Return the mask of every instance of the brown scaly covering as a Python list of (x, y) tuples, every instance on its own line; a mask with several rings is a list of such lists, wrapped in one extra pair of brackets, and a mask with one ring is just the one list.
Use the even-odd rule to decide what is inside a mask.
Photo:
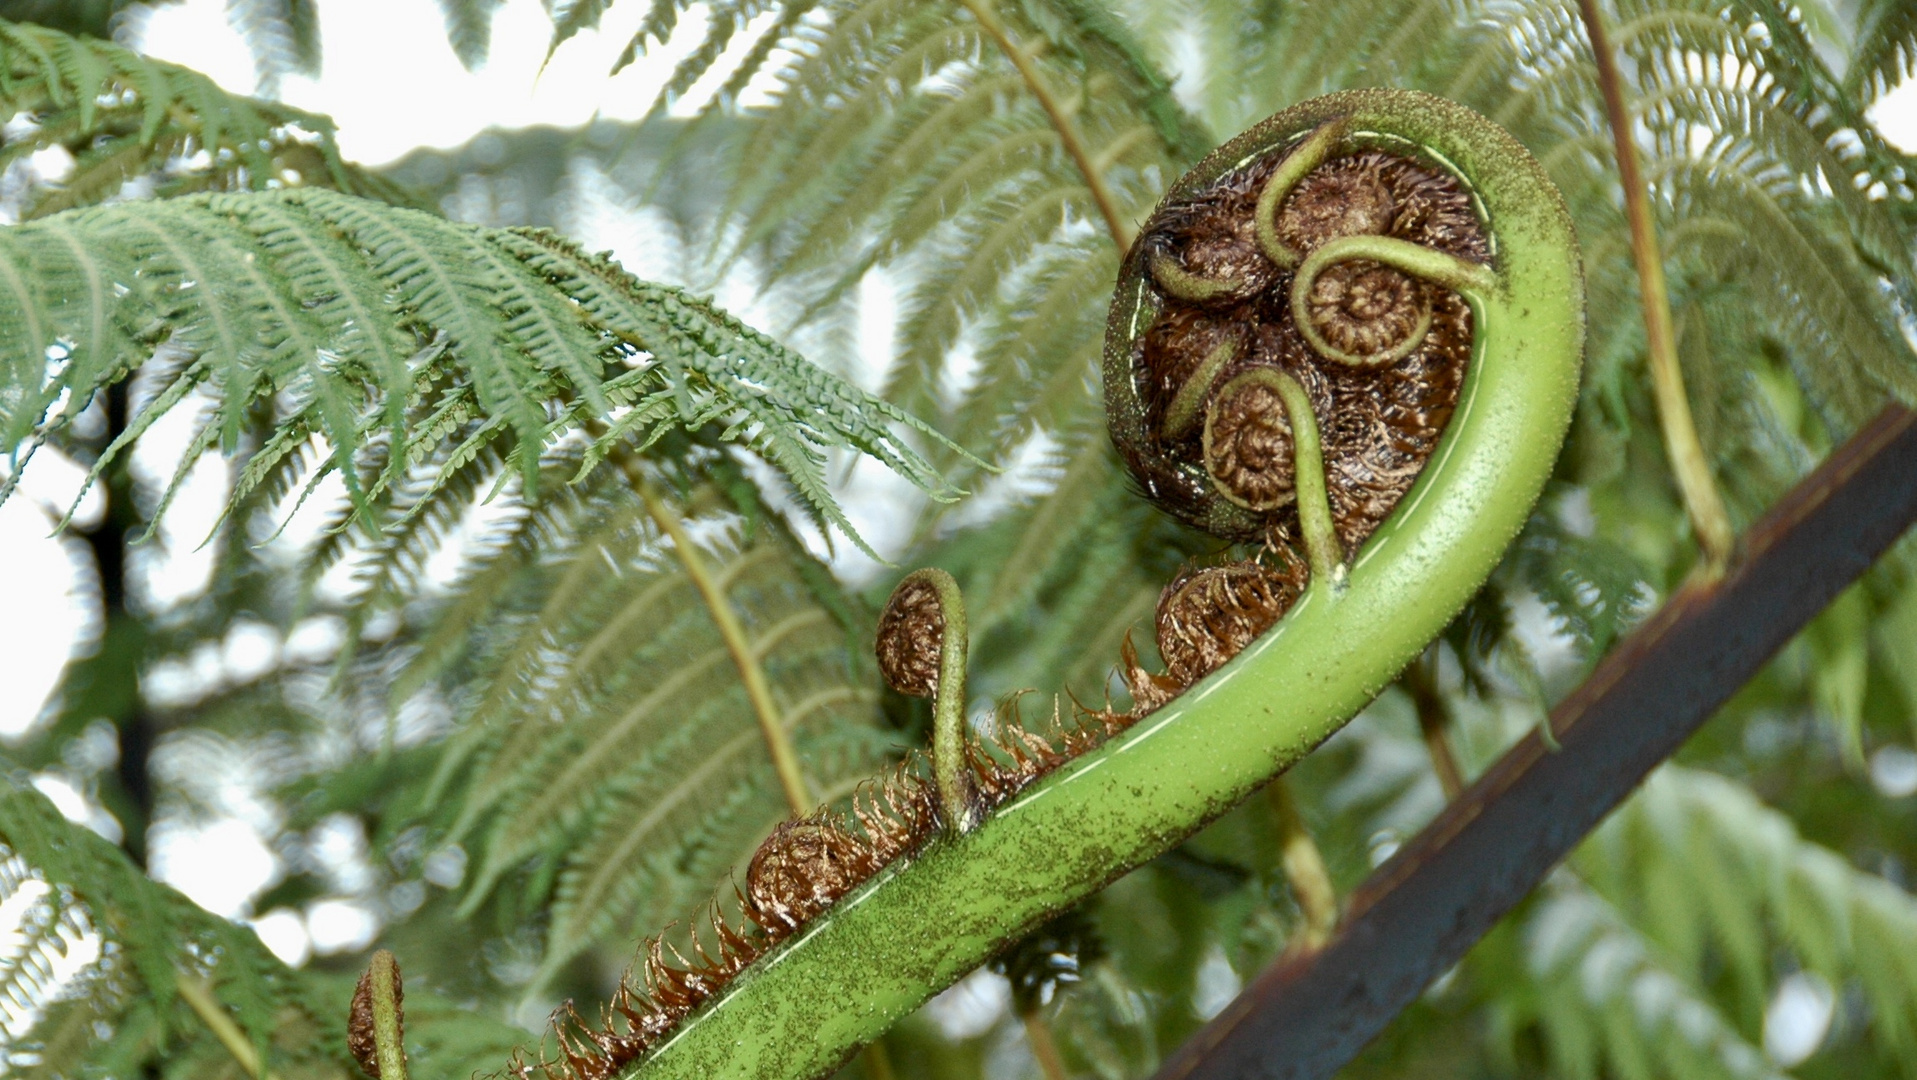
[[(1288, 299), (1294, 273), (1266, 261), (1250, 234), (1257, 195), (1285, 150), (1228, 174), (1190, 198), (1166, 205), (1148, 222), (1139, 242), (1145, 253), (1174, 252), (1187, 273), (1258, 284), (1201, 301), (1181, 299), (1154, 278), (1157, 316), (1133, 349), (1132, 371), (1150, 432), (1142, 446), (1122, 439), (1117, 448), (1145, 495), (1176, 518), (1234, 541), (1256, 542), (1274, 525), (1295, 529), (1296, 511), (1290, 500), (1290, 456), (1270, 446), (1285, 425), (1250, 419), (1250, 400), (1226, 411), (1235, 431), (1255, 434), (1249, 448), (1271, 473), (1264, 477), (1227, 452), (1232, 439), (1216, 439), (1221, 481), (1204, 468), (1208, 448), (1199, 426), (1168, 432), (1167, 416), (1174, 400), (1221, 340), (1238, 342), (1237, 352), (1208, 389), (1208, 413), (1237, 375), (1256, 367), (1278, 368), (1299, 381), (1311, 398), (1321, 431), (1331, 506), (1340, 540), (1354, 553), (1403, 497), (1430, 455), (1457, 402), (1472, 347), (1471, 311), (1457, 294), (1363, 259), (1335, 265), (1320, 276), (1306, 300), (1314, 325), (1333, 346), (1358, 354), (1384, 352), (1429, 323), (1418, 345), (1396, 362), (1366, 369), (1318, 356), (1294, 324)], [(1395, 153), (1362, 150), (1334, 157), (1304, 176), (1281, 202), (1273, 222), (1280, 239), (1301, 258), (1335, 237), (1385, 234), (1483, 264), (1491, 259), (1488, 240), (1464, 185), (1435, 167)], [(1214, 508), (1221, 494), (1242, 510)]]
[(930, 697), (936, 692), (945, 624), (937, 590), (931, 583), (921, 580), (907, 580), (893, 593), (880, 616), (875, 651), (881, 672), (887, 683), (900, 693), (916, 697)]
[[(628, 972), (597, 1025), (587, 1022), (569, 1003), (555, 1013), (550, 1027), (559, 1057), (530, 1062), (517, 1055), (507, 1071), (512, 1077), (554, 1080), (607, 1080), (641, 1057), (748, 966), (896, 860), (913, 855), (944, 827), (922, 755), (913, 755), (884, 780), (855, 794), (850, 817), (827, 808), (777, 826), (748, 864), (745, 889), (736, 891), (743, 922), (735, 927), (714, 903), (693, 926), (688, 956), (658, 936), (645, 941), (635, 971)], [(1015, 702), (1004, 711), (1008, 721), (990, 745), (971, 743), (966, 750), (984, 809), (991, 810), (1144, 714), (1081, 711), (1088, 722), (1069, 729), (1056, 717), (1048, 736), (1030, 732), (1017, 723)]]

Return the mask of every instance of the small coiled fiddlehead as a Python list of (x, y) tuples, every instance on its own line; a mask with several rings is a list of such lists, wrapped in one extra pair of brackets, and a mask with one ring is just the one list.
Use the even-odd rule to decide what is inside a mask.
[[(1473, 595), (1522, 524), (1550, 472), (1575, 400), (1583, 327), (1579, 253), (1560, 198), (1525, 149), (1477, 113), (1423, 94), (1372, 89), (1331, 95), (1291, 108), (1220, 148), (1174, 186), (1124, 265), (1107, 337), (1107, 395), (1114, 436), (1148, 498), (1219, 535), (1268, 545), (1273, 560), (1175, 583), (1163, 605), (1167, 697), (1124, 730), (1065, 763), (1020, 774), (973, 830), (939, 832), (791, 933), (618, 1076), (798, 1078), (825, 1074), (907, 1012), (1024, 932), (1211, 821), (1329, 736), (1395, 676)], [(1204, 454), (1206, 423), (1261, 482), (1218, 481)], [(1302, 579), (1284, 553), (1294, 535), (1304, 539), (1310, 575)], [(1250, 417), (1234, 429), (1225, 411), (1242, 404)], [(1273, 194), (1265, 180), (1289, 173), (1288, 186)], [(1317, 461), (1311, 452), (1305, 421), (1319, 432)], [(1324, 350), (1298, 326), (1307, 319)], [(1248, 307), (1251, 321), (1222, 317)]]

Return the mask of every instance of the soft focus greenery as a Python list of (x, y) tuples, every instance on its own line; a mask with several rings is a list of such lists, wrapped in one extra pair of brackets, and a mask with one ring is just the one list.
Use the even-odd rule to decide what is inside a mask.
[[(975, 709), (1020, 692), (1027, 717), (1049, 718), (1054, 693), (1102, 704), (1126, 634), (1149, 653), (1148, 614), (1164, 581), (1218, 545), (1168, 522), (1130, 493), (1105, 444), (1095, 365), (1118, 254), (1094, 185), (1134, 224), (1208, 147), (1306, 95), (1380, 83), (1431, 90), (1480, 109), (1526, 142), (1568, 197), (1587, 257), (1591, 340), (1577, 425), (1543, 509), (1433, 659), (1467, 773), (1491, 760), (1688, 573), (1697, 556), (1660, 448), (1611, 142), (1574, 5), (1514, 0), (1299, 3), (1211, 0), (715, 1), (677, 95), (733, 44), (752, 43), (697, 119), (489, 134), (457, 154), (418, 154), (378, 177), (338, 161), (322, 119), (227, 95), (185, 72), (27, 27), (0, 31), (6, 204), (22, 225), (5, 231), (4, 446), (98, 463), (109, 509), (82, 539), (99, 570), (102, 629), (29, 739), (7, 748), (0, 879), (26, 920), (0, 962), (7, 1067), (24, 1075), (244, 1075), (177, 981), (203, 982), (279, 1077), (352, 1075), (341, 1039), (356, 954), (319, 957), (297, 971), (139, 872), (150, 828), (211, 820), (248, 793), (287, 869), (253, 913), (347, 898), (369, 907), (404, 968), (415, 1077), (495, 1070), (557, 1001), (602, 1001), (640, 937), (693, 914), (786, 811), (735, 664), (629, 479), (642, 474), (684, 518), (752, 640), (817, 794), (834, 799), (926, 736), (924, 707), (881, 691), (867, 651), (876, 605), (902, 570), (932, 563), (955, 573), (970, 603)], [(1917, 1077), (1917, 581), (1910, 541), (1835, 604), (1524, 904), (1347, 1071), (1352, 1077)], [(1638, 114), (1694, 410), (1740, 528), (1888, 399), (1917, 400), (1911, 317), (1917, 293), (1917, 163), (1875, 135), (1864, 109), (1917, 64), (1917, 19), (1902, 1), (1626, 3), (1606, 7)], [(967, 1028), (938, 1006), (888, 1036), (891, 1065), (904, 1077), (1038, 1076), (1017, 1010), (1037, 1008), (1075, 1076), (1142, 1077), (1287, 941), (1297, 923), (1268, 802), (1255, 800), (1009, 956), (1018, 1006)], [(1408, 692), (1396, 687), (1289, 779), (1341, 891), (1442, 805)], [(234, 455), (209, 584), (165, 605), (143, 591), (147, 527), (201, 453)], [(1766, 1008), (1808, 987), (1828, 992), (1834, 1019), (1805, 1061), (1766, 1056)], [(295, 70), (315, 3), (236, 3), (266, 70)], [(862, 488), (890, 565), (837, 578), (814, 552), (847, 545), (829, 519)], [(108, 444), (169, 406), (192, 413), (189, 460), (145, 469)], [(1089, 178), (976, 11), (995, 12), (1090, 150)], [(30, 786), (36, 774), (70, 781), (118, 819), (120, 848), (63, 819)], [(881, 278), (900, 296), (894, 356), (858, 354), (859, 305)], [(48, 957), (95, 933), (111, 944), (89, 976), (48, 1002)], [(414, 237), (449, 275), (438, 289), (361, 238), (382, 230)], [(893, 404), (867, 397), (697, 298), (752, 294), (758, 327)], [(482, 57), (492, 0), (443, 0), (462, 57)], [(636, 216), (646, 230), (627, 270), (672, 285), (640, 287), (589, 256)], [(872, 449), (935, 493), (944, 481), (975, 494), (947, 503), (861, 462), (850, 495), (825, 486)], [(285, 643), (265, 669), (214, 664), (224, 644), (247, 636)], [(515, 226), (556, 228), (581, 244), (553, 274)], [(245, 193), (289, 179), (240, 158), (301, 153), (300, 196)], [(77, 161), (64, 186), (34, 182), (24, 160), (59, 145)], [(395, 368), (337, 363), (335, 340), (386, 340)], [(656, 0), (634, 55), (700, 12)], [(705, 358), (751, 350), (763, 374), (724, 382)], [(558, 37), (595, 22), (610, 0), (557, 6)], [(266, 229), (289, 206), (324, 206), (330, 226)], [(591, 317), (547, 335), (537, 313), (590, 308)], [(623, 307), (593, 307), (592, 283), (615, 280)], [(481, 272), (457, 259), (521, 251)], [(658, 377), (615, 398), (625, 371)], [(100, 33), (106, 13), (57, 28)], [(951, 445), (897, 420), (923, 416)], [(771, 101), (739, 105), (754, 77)]]

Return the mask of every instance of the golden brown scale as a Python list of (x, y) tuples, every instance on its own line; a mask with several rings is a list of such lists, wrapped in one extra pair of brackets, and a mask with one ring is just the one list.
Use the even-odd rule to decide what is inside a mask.
[[(1400, 360), (1375, 368), (1355, 367), (1316, 355), (1290, 320), (1291, 271), (1271, 267), (1265, 292), (1224, 305), (1197, 305), (1156, 290), (1158, 314), (1134, 353), (1135, 371), (1154, 447), (1119, 447), (1146, 494), (1167, 511), (1197, 527), (1219, 529), (1218, 516), (1202, 506), (1212, 492), (1254, 512), (1251, 518), (1220, 533), (1228, 539), (1253, 542), (1274, 523), (1295, 528), (1287, 419), (1274, 415), (1260, 419), (1248, 414), (1276, 407), (1276, 394), (1265, 391), (1231, 409), (1232, 431), (1246, 437), (1203, 441), (1197, 431), (1167, 434), (1165, 417), (1171, 403), (1218, 340), (1242, 332), (1240, 353), (1207, 391), (1215, 397), (1249, 367), (1280, 367), (1304, 385), (1320, 426), (1333, 519), (1346, 550), (1354, 553), (1410, 488), (1455, 408), (1471, 349), (1471, 311), (1458, 295), (1370, 261), (1338, 263), (1319, 276), (1307, 301), (1316, 327), (1331, 345), (1358, 356), (1387, 353), (1429, 323), (1418, 345)], [(1273, 223), (1282, 242), (1302, 258), (1333, 238), (1365, 234), (1387, 235), (1477, 262), (1489, 261), (1489, 243), (1466, 190), (1454, 178), (1398, 154), (1366, 150), (1332, 158), (1303, 177), (1281, 203)], [(1238, 223), (1249, 222), (1258, 190), (1281, 154), (1224, 177), (1209, 190), (1153, 216), (1140, 242), (1182, 251), (1190, 240), (1240, 236)]]
[(1182, 691), (1218, 668), (1274, 624), (1304, 590), (1308, 571), (1303, 562), (1280, 548), (1280, 567), (1271, 567), (1256, 559), (1201, 569), (1182, 575), (1162, 590), (1154, 622), (1160, 654), (1167, 667), (1167, 675)]
[(756, 852), (748, 868), (745, 892), (750, 919), (769, 930), (776, 926), (793, 931), (881, 868), (870, 849), (845, 828), (828, 819), (783, 822)]
[(888, 685), (903, 694), (916, 697), (929, 697), (936, 693), (944, 628), (944, 619), (937, 590), (930, 582), (909, 579), (893, 592), (879, 619), (875, 651), (880, 670)]
[[(1275, 282), (1280, 272), (1259, 252), (1254, 230), (1253, 211), (1264, 182), (1275, 162), (1260, 163), (1224, 179), (1201, 202), (1166, 209), (1165, 216), (1178, 222), (1178, 227), (1163, 230), (1155, 236), (1161, 251), (1169, 255), (1188, 272), (1210, 280), (1236, 282), (1241, 290), (1233, 295), (1265, 291)], [(1231, 305), (1229, 297), (1218, 302)]]

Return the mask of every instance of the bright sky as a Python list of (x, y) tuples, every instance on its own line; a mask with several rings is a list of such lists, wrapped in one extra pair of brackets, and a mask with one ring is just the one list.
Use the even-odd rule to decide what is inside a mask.
[[(695, 12), (682, 22), (681, 39), (614, 78), (606, 73), (651, 4), (636, 0), (614, 2), (601, 30), (574, 37), (542, 70), (551, 27), (538, 0), (507, 0), (495, 19), (491, 60), (479, 73), (464, 71), (447, 44), (436, 0), (324, 0), (319, 4), (325, 63), (321, 79), (287, 78), (281, 95), (290, 103), (334, 117), (345, 154), (370, 165), (387, 162), (418, 146), (454, 147), (490, 126), (580, 125), (596, 114), (624, 120), (640, 117), (704, 20)], [(8, 617), (0, 620), (0, 737), (26, 730), (72, 650), (98, 630), (76, 600), (75, 583), (88, 558), (78, 538), (50, 539), (48, 529), (77, 487), (78, 469), (45, 451), (15, 498), (0, 508), (0, 594)], [(155, 871), (216, 912), (237, 916), (257, 914), (261, 935), (286, 958), (359, 946), (374, 930), (372, 915), (349, 898), (324, 899), (301, 911), (250, 912), (251, 899), (283, 870), (263, 839), (273, 827), (258, 808), (241, 808), (198, 826), (179, 825), (155, 840)], [(225, 0), (192, 0), (150, 12), (138, 32), (150, 53), (203, 70), (234, 91), (251, 92), (255, 81), (250, 55), (226, 19)], [(902, 481), (864, 462), (852, 475), (844, 500), (866, 536), (884, 550), (903, 542), (901, 514), (881, 512), (911, 494)], [(157, 598), (190, 594), (205, 579), (205, 556), (191, 554), (200, 537), (181, 531), (154, 586)], [(1917, 81), (1880, 103), (1873, 115), (1888, 138), (1917, 151)], [(247, 652), (278, 656), (283, 643), (239, 636), (192, 662), (202, 677), (247, 666)], [(194, 483), (174, 507), (173, 519), (206, 521), (223, 496), (224, 481), (216, 467)], [(74, 817), (98, 816), (74, 787), (48, 775), (41, 786)], [(141, 443), (148, 461), (171, 462), (167, 441), (186, 437), (163, 424)], [(891, 308), (882, 294), (871, 305), (881, 356)], [(687, 97), (695, 105), (723, 75), (724, 66)], [(1917, 788), (1917, 764), (1904, 769)], [(178, 682), (189, 674), (159, 673)]]
[[(638, 119), (646, 112), (671, 69), (654, 58), (678, 59), (686, 48), (660, 50), (612, 78), (607, 73), (651, 5), (637, 0), (614, 3), (600, 27), (567, 41), (541, 73), (552, 28), (539, 0), (508, 0), (496, 14), (489, 61), (478, 73), (465, 71), (447, 43), (441, 11), (435, 0), (324, 0), (319, 5), (324, 63), (321, 78), (288, 77), (280, 96), (290, 104), (332, 116), (338, 122), (340, 146), (347, 157), (372, 165), (387, 162), (418, 146), (456, 147), (488, 126), (581, 125), (597, 113), (615, 119)], [(191, 0), (153, 10), (145, 19), (141, 43), (148, 53), (204, 71), (230, 89), (252, 92), (254, 67), (240, 37), (227, 22), (224, 0)], [(694, 16), (682, 28), (697, 31), (705, 20)]]

